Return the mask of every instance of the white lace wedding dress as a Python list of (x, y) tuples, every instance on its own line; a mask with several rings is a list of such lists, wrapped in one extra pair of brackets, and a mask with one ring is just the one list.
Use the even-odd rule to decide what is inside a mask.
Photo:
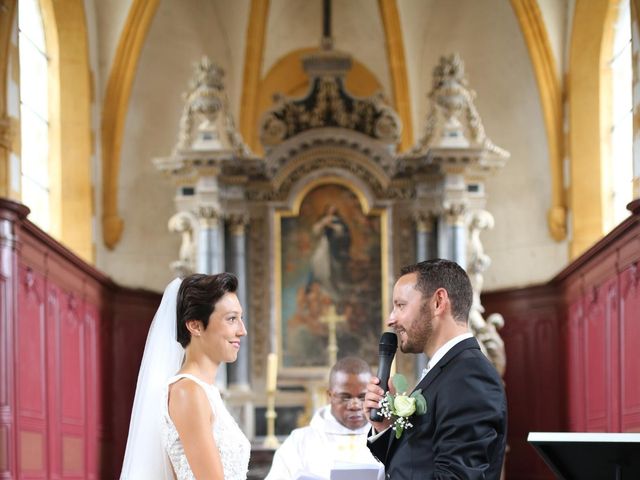
[(170, 385), (182, 378), (187, 378), (195, 382), (203, 388), (208, 398), (214, 415), (213, 434), (217, 446), (219, 450), (224, 472), (224, 480), (246, 480), (251, 446), (248, 440), (224, 405), (218, 389), (213, 385), (209, 385), (191, 374), (180, 374), (169, 379), (165, 393), (163, 421), (163, 444), (172, 464), (177, 480), (196, 480), (191, 470), (176, 428), (168, 413), (168, 390)]

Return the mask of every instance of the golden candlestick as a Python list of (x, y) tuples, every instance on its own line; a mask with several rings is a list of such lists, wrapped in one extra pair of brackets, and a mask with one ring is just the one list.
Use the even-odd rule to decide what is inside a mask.
[(275, 434), (275, 422), (277, 415), (275, 408), (275, 398), (277, 387), (277, 354), (273, 352), (268, 355), (267, 362), (266, 397), (267, 395), (267, 407), (265, 415), (267, 427), (267, 434), (264, 441), (264, 447), (276, 449), (280, 444)]

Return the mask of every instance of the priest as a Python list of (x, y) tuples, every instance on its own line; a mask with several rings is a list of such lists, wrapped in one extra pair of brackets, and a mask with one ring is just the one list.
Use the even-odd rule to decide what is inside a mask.
[(275, 453), (271, 469), (265, 480), (294, 480), (300, 477), (330, 479), (331, 469), (360, 466), (369, 469), (377, 469), (377, 479), (382, 480), (384, 476), (384, 467), (372, 455), (367, 447), (368, 424), (363, 412), (363, 404), (367, 384), (371, 375), (370, 366), (363, 360), (356, 357), (346, 357), (337, 361), (330, 371), (328, 395), (329, 404), (314, 414), (309, 426), (293, 430), (291, 434), (278, 449)]

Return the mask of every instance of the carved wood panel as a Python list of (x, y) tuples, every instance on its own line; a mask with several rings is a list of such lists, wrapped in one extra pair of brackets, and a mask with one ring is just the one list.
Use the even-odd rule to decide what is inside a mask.
[(584, 355), (585, 351), (582, 344), (584, 325), (584, 302), (583, 298), (578, 298), (569, 305), (568, 313), (567, 369), (568, 373), (568, 424), (570, 431), (584, 431), (586, 423), (585, 405), (586, 395), (586, 389)]
[(608, 363), (607, 348), (609, 327), (606, 315), (606, 290), (602, 287), (595, 287), (587, 295), (585, 306), (584, 350), (589, 353), (585, 356), (585, 368), (588, 373), (585, 377), (586, 383), (586, 429), (590, 431), (606, 431), (607, 427), (607, 390), (606, 390)]
[(16, 431), (18, 435), (18, 466), (23, 472), (32, 476), (42, 478), (46, 476), (48, 463), (47, 438), (48, 432), (47, 361), (45, 344), (48, 336), (45, 313), (45, 277), (24, 265), (20, 265), (18, 276), (19, 281), (17, 314), (16, 319), (16, 361), (18, 368), (15, 373), (16, 389)]
[(638, 339), (640, 339), (640, 268), (637, 261), (620, 274), (621, 293), (620, 298), (620, 324), (621, 340), (620, 344), (621, 350), (620, 354), (621, 364), (621, 393), (620, 397), (621, 409), (621, 430), (629, 432), (640, 432), (640, 363), (638, 359)]

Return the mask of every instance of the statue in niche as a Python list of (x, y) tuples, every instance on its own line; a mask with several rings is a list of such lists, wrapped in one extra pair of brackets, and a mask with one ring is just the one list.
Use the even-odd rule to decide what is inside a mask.
[(494, 218), (487, 210), (479, 210), (471, 213), (469, 217), (468, 266), (467, 270), (473, 290), (473, 301), (469, 316), (469, 324), (480, 345), (482, 350), (492, 362), (501, 376), (505, 373), (506, 357), (503, 341), (497, 330), (504, 326), (504, 320), (501, 314), (493, 313), (486, 320), (483, 316), (485, 310), (481, 303), (480, 296), (483, 287), (484, 273), (491, 263), (491, 259), (484, 251), (480, 236), (483, 231), (494, 228)]
[(171, 263), (171, 268), (174, 273), (180, 277), (183, 277), (195, 272), (197, 245), (195, 238), (198, 224), (197, 219), (191, 212), (182, 211), (173, 215), (168, 222), (168, 229), (172, 232), (181, 234), (181, 242), (178, 260)]

